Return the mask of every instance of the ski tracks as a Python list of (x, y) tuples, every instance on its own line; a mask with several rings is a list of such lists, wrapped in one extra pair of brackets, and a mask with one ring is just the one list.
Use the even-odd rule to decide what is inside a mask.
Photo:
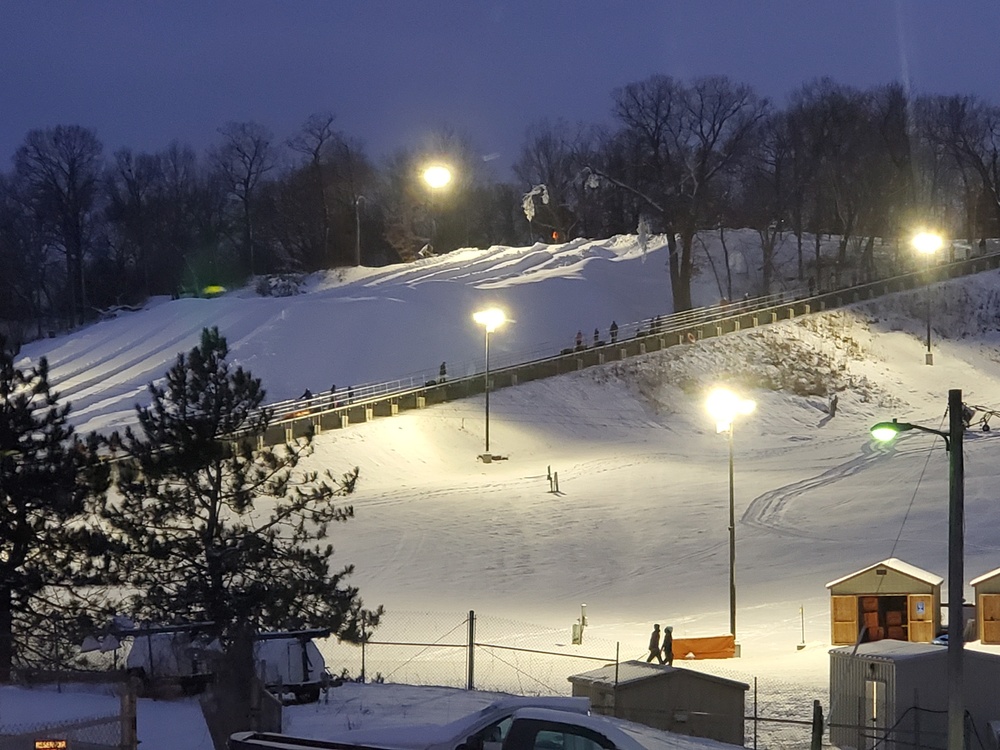
[(820, 488), (827, 487), (847, 478), (854, 476), (902, 451), (885, 451), (876, 449), (869, 443), (863, 443), (860, 454), (818, 475), (771, 490), (760, 495), (752, 501), (740, 519), (742, 524), (751, 527), (776, 532), (781, 535), (813, 540), (823, 540), (827, 538), (813, 532), (795, 527), (785, 522), (785, 517), (792, 506), (802, 496)]

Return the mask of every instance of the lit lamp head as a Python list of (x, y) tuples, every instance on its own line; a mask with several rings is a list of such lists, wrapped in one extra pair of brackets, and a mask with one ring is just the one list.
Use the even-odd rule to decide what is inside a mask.
[(475, 312), (472, 319), (478, 324), (484, 326), (486, 333), (492, 333), (503, 324), (507, 321), (504, 311), (498, 308), (491, 308)]
[(422, 173), (423, 179), (428, 186), (434, 189), (439, 189), (445, 187), (451, 182), (452, 176), (451, 170), (446, 166), (439, 164), (428, 166)]
[(942, 248), (943, 244), (943, 239), (939, 234), (928, 232), (920, 232), (913, 237), (912, 242), (913, 247), (920, 253), (928, 256), (932, 255)]
[(729, 430), (737, 416), (748, 415), (754, 411), (756, 405), (754, 401), (742, 398), (728, 389), (724, 388), (716, 388), (710, 392), (706, 402), (707, 410), (716, 423), (717, 432), (724, 432)]
[(914, 429), (914, 425), (907, 423), (900, 423), (894, 418), (891, 422), (881, 422), (874, 425), (870, 428), (870, 433), (873, 438), (881, 442), (887, 442), (891, 441), (901, 432)]

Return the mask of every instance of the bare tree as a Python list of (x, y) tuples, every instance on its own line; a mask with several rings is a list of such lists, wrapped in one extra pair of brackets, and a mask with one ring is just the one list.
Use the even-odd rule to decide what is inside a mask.
[(48, 239), (65, 256), (68, 306), (67, 310), (70, 323), (75, 324), (84, 321), (86, 305), (85, 261), (92, 248), (92, 237), (96, 205), (100, 192), (100, 177), (102, 170), (102, 145), (93, 130), (77, 126), (57, 126), (51, 129), (30, 131), (15, 155), (15, 173), (24, 185), (29, 206)]
[[(949, 155), (965, 186), (966, 232), (971, 241), (978, 229), (982, 238), (986, 235), (988, 227), (994, 231), (1000, 229), (1000, 107), (989, 105), (972, 96), (931, 97), (923, 102), (923, 127), (929, 140)], [(980, 206), (988, 216), (977, 216)]]
[(330, 113), (317, 113), (310, 116), (297, 134), (288, 140), (289, 147), (306, 158), (306, 168), (309, 172), (314, 198), (311, 202), (317, 210), (320, 217), (322, 257), (328, 264), (333, 265), (334, 260), (331, 248), (331, 237), (332, 231), (329, 200), (327, 192), (327, 179), (324, 173), (324, 158), (329, 149), (342, 138), (333, 127), (334, 115)]
[(614, 92), (615, 114), (623, 126), (627, 140), (634, 145), (637, 160), (632, 163), (628, 174), (615, 175), (605, 171), (602, 175), (617, 185), (632, 192), (659, 215), (668, 239), (668, 261), (675, 311), (692, 307), (693, 242), (696, 230), (709, 221), (712, 188), (726, 170), (733, 169), (747, 153), (754, 133), (768, 109), (767, 101), (758, 98), (750, 87), (719, 76), (697, 79), (688, 87), (667, 76), (655, 76), (645, 81), (631, 84)]
[(124, 284), (130, 286), (138, 280), (145, 295), (152, 294), (154, 289), (152, 267), (155, 252), (156, 216), (163, 179), (159, 158), (153, 155), (133, 153), (129, 148), (116, 152), (113, 166), (109, 168), (106, 180), (109, 218), (116, 230), (111, 243), (119, 276)]
[(255, 203), (260, 185), (265, 175), (276, 166), (276, 154), (272, 144), (273, 136), (267, 128), (255, 122), (231, 122), (218, 130), (223, 141), (213, 154), (214, 161), (230, 194), (240, 204), (242, 224), (242, 257), (250, 274), (254, 275), (257, 270), (255, 226)]
[(553, 123), (544, 120), (528, 127), (520, 156), (513, 169), (525, 189), (545, 185), (546, 202), (532, 196), (535, 213), (531, 223), (546, 230), (545, 239), (569, 240), (580, 220), (579, 211), (582, 195), (581, 171), (591, 159), (591, 137), (583, 126), (572, 128), (561, 119)]

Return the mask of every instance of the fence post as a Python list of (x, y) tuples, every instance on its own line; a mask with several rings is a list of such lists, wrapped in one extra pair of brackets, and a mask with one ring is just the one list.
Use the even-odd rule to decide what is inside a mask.
[(857, 700), (857, 710), (856, 721), (858, 734), (856, 747), (860, 750), (866, 750), (867, 746), (865, 742), (865, 732), (863, 707), (862, 703), (863, 699), (860, 695)]
[(125, 680), (121, 696), (120, 711), (121, 728), (120, 732), (121, 750), (134, 750), (138, 747), (137, 728), (137, 688), (136, 679), (131, 677)]
[(823, 731), (823, 714), (819, 699), (814, 699), (813, 706), (812, 731), (810, 750), (821, 750)]
[(361, 661), (360, 680), (363, 685), (366, 681), (366, 652), (367, 634), (361, 639), (361, 646), (362, 650)]
[(753, 731), (753, 744), (754, 750), (757, 750), (758, 728), (758, 680), (755, 675), (753, 682), (754, 694)]
[(467, 663), (468, 667), (467, 682), (467, 690), (474, 690), (474, 659), (475, 637), (475, 611), (470, 609), (468, 619), (468, 652)]

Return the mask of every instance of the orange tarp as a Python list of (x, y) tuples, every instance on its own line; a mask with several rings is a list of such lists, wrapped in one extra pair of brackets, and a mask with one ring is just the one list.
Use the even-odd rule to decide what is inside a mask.
[(675, 661), (680, 661), (686, 659), (712, 659), (731, 658), (735, 657), (735, 636), (731, 635), (691, 638), (674, 638), (672, 648)]

